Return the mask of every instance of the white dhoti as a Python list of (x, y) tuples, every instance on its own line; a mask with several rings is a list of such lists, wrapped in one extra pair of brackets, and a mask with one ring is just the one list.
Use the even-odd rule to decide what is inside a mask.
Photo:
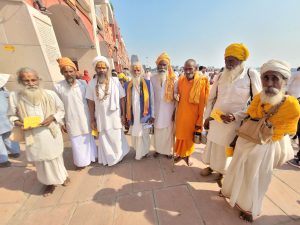
[(100, 132), (99, 135), (98, 157), (98, 162), (101, 164), (111, 166), (116, 164), (123, 159), (123, 158), (129, 151), (129, 147), (125, 136), (123, 132), (122, 128), (118, 129), (112, 129), (105, 131)]
[(66, 179), (68, 175), (64, 165), (63, 156), (61, 155), (53, 160), (37, 161), (34, 162), (36, 167), (37, 177), (39, 181), (43, 184), (48, 185), (54, 185), (63, 184)]
[(136, 152), (135, 160), (139, 160), (143, 157), (149, 153), (150, 147), (150, 138), (149, 129), (144, 129), (142, 133), (142, 136), (131, 136), (132, 140), (132, 146)]
[(161, 154), (166, 155), (172, 155), (172, 149), (174, 144), (173, 131), (173, 125), (168, 126), (170, 127), (162, 128), (155, 128), (154, 133), (154, 145), (155, 151)]
[(83, 167), (88, 166), (91, 162), (95, 162), (96, 154), (97, 151), (95, 141), (92, 135), (90, 134), (84, 134), (79, 136), (71, 137), (71, 138), (73, 157), (74, 164), (78, 167)]
[(226, 172), (231, 160), (231, 157), (226, 157), (225, 150), (226, 147), (215, 143), (208, 140), (204, 151), (203, 152), (200, 157), (203, 163), (207, 164), (213, 170), (222, 174), (226, 174)]
[(262, 205), (262, 201), (265, 194), (271, 181), (273, 169), (276, 167), (281, 165), (288, 160), (293, 158), (293, 150), (288, 136), (284, 136), (280, 141), (273, 142), (263, 145), (254, 144), (242, 138), (238, 138), (232, 161), (227, 171), (222, 188), (222, 194), (230, 199), (230, 204), (233, 208), (236, 204), (243, 212), (252, 213), (253, 217), (260, 214)]

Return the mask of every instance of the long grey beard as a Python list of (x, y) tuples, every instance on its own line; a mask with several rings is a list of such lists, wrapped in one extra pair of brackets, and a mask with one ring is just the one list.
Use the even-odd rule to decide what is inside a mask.
[(167, 71), (162, 71), (164, 72), (158, 72), (158, 75), (160, 80), (161, 86), (166, 79), (167, 77)]
[(275, 89), (278, 91), (276, 95), (271, 96), (265, 92), (266, 88), (263, 88), (263, 91), (261, 93), (261, 102), (264, 103), (268, 103), (272, 105), (275, 105), (281, 102), (282, 98), (284, 97), (285, 89), (284, 87), (282, 90)]
[(106, 76), (104, 75), (96, 75), (99, 77), (97, 78), (99, 83), (104, 83), (105, 79), (106, 81)]
[(225, 83), (229, 82), (231, 83), (237, 79), (242, 73), (244, 68), (244, 64), (242, 62), (240, 65), (236, 66), (237, 67), (231, 70), (229, 70), (225, 67), (220, 79), (220, 83)]
[(38, 88), (40, 87), (35, 87), (33, 88), (23, 88), (21, 91), (21, 95), (32, 104), (36, 106), (40, 104), (43, 96), (42, 89)]
[(138, 88), (140, 84), (140, 76), (136, 77), (134, 77), (132, 78), (133, 84), (134, 86)]

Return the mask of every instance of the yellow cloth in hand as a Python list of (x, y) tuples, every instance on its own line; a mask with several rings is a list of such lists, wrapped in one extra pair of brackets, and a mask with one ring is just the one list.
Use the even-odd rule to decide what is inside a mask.
[(91, 134), (93, 135), (91, 136), (97, 137), (99, 133), (97, 130), (92, 130)]
[(220, 110), (218, 109), (214, 109), (211, 114), (210, 116), (215, 120), (218, 122), (222, 122), (221, 115), (225, 114)]
[(41, 122), (42, 122), (41, 117), (37, 116), (33, 116), (29, 117), (25, 117), (24, 120), (24, 129), (33, 128), (39, 127)]
[(233, 151), (234, 153), (233, 147), (228, 146), (228, 147), (225, 148), (225, 153), (226, 157), (232, 157), (233, 155)]

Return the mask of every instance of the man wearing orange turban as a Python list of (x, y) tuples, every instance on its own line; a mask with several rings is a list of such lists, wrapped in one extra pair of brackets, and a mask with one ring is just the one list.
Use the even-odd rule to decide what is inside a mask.
[(59, 82), (54, 85), (56, 91), (64, 104), (65, 112), (65, 123), (63, 126), (63, 130), (68, 133), (72, 144), (73, 160), (76, 167), (80, 169), (89, 165), (90, 163), (95, 161), (96, 155), (96, 145), (94, 139), (91, 134), (90, 120), (88, 106), (87, 101), (85, 97), (87, 88), (87, 83), (83, 80), (76, 79), (76, 75), (77, 69), (74, 63), (68, 58), (64, 57), (57, 60), (62, 74), (66, 79)]
[(154, 74), (151, 78), (151, 82), (153, 86), (154, 94), (154, 113), (155, 117), (154, 128), (154, 146), (155, 150), (154, 157), (156, 157), (160, 154), (165, 155), (171, 157), (172, 153), (172, 148), (174, 143), (173, 132), (173, 124), (172, 115), (174, 114), (175, 108), (174, 91), (177, 80), (170, 63), (170, 58), (167, 53), (163, 53), (156, 59), (157, 70), (157, 74)]
[[(205, 119), (204, 128), (209, 129), (207, 139), (208, 139), (205, 150), (201, 155), (201, 161), (210, 166), (201, 171), (201, 175), (204, 176), (210, 175), (214, 171), (218, 172), (219, 174), (218, 184), (221, 186), (223, 174), (225, 174), (231, 159), (230, 157), (226, 157), (225, 152), (226, 148), (234, 145), (234, 141), (236, 134), (236, 129), (240, 126), (241, 122), (244, 117), (248, 102), (252, 99), (252, 97), (261, 91), (261, 83), (259, 74), (256, 70), (245, 68), (244, 62), (248, 59), (249, 53), (247, 47), (243, 44), (237, 43), (233, 43), (226, 48), (224, 56), (225, 58), (225, 67), (223, 72), (219, 76), (216, 81), (212, 86), (206, 109), (204, 116)], [(221, 115), (219, 121), (215, 116), (216, 114)]]

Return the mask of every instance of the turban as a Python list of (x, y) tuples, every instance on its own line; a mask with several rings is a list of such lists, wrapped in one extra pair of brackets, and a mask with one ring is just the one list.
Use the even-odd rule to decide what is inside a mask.
[(170, 64), (170, 58), (167, 53), (163, 52), (165, 53), (163, 53), (158, 57), (156, 61), (156, 65), (157, 65), (163, 60), (167, 62), (169, 66)]
[(233, 43), (226, 48), (224, 57), (232, 56), (242, 61), (248, 60), (247, 59), (249, 55), (249, 52), (246, 46), (241, 43), (242, 44), (237, 43)]
[(9, 74), (0, 74), (0, 88), (4, 87), (8, 80), (10, 76)]
[(61, 57), (63, 58), (58, 58), (57, 61), (59, 65), (60, 69), (61, 69), (66, 66), (68, 66), (72, 67), (77, 71), (76, 65), (72, 62), (72, 60), (66, 57)]
[(174, 97), (174, 83), (176, 76), (171, 66), (170, 62), (170, 58), (167, 53), (164, 52), (157, 58), (156, 63), (157, 65), (163, 60), (167, 62), (168, 64), (168, 74), (166, 82), (164, 98), (167, 101), (165, 102), (169, 102), (173, 101)]
[(106, 57), (102, 56), (98, 56), (94, 58), (93, 63), (93, 67), (95, 68), (98, 62), (104, 62), (109, 69), (110, 67), (110, 65)]
[(263, 74), (268, 71), (272, 71), (279, 72), (284, 78), (289, 79), (291, 76), (291, 69), (289, 63), (285, 62), (286, 61), (276, 60), (272, 59), (262, 65), (261, 70), (261, 74)]

